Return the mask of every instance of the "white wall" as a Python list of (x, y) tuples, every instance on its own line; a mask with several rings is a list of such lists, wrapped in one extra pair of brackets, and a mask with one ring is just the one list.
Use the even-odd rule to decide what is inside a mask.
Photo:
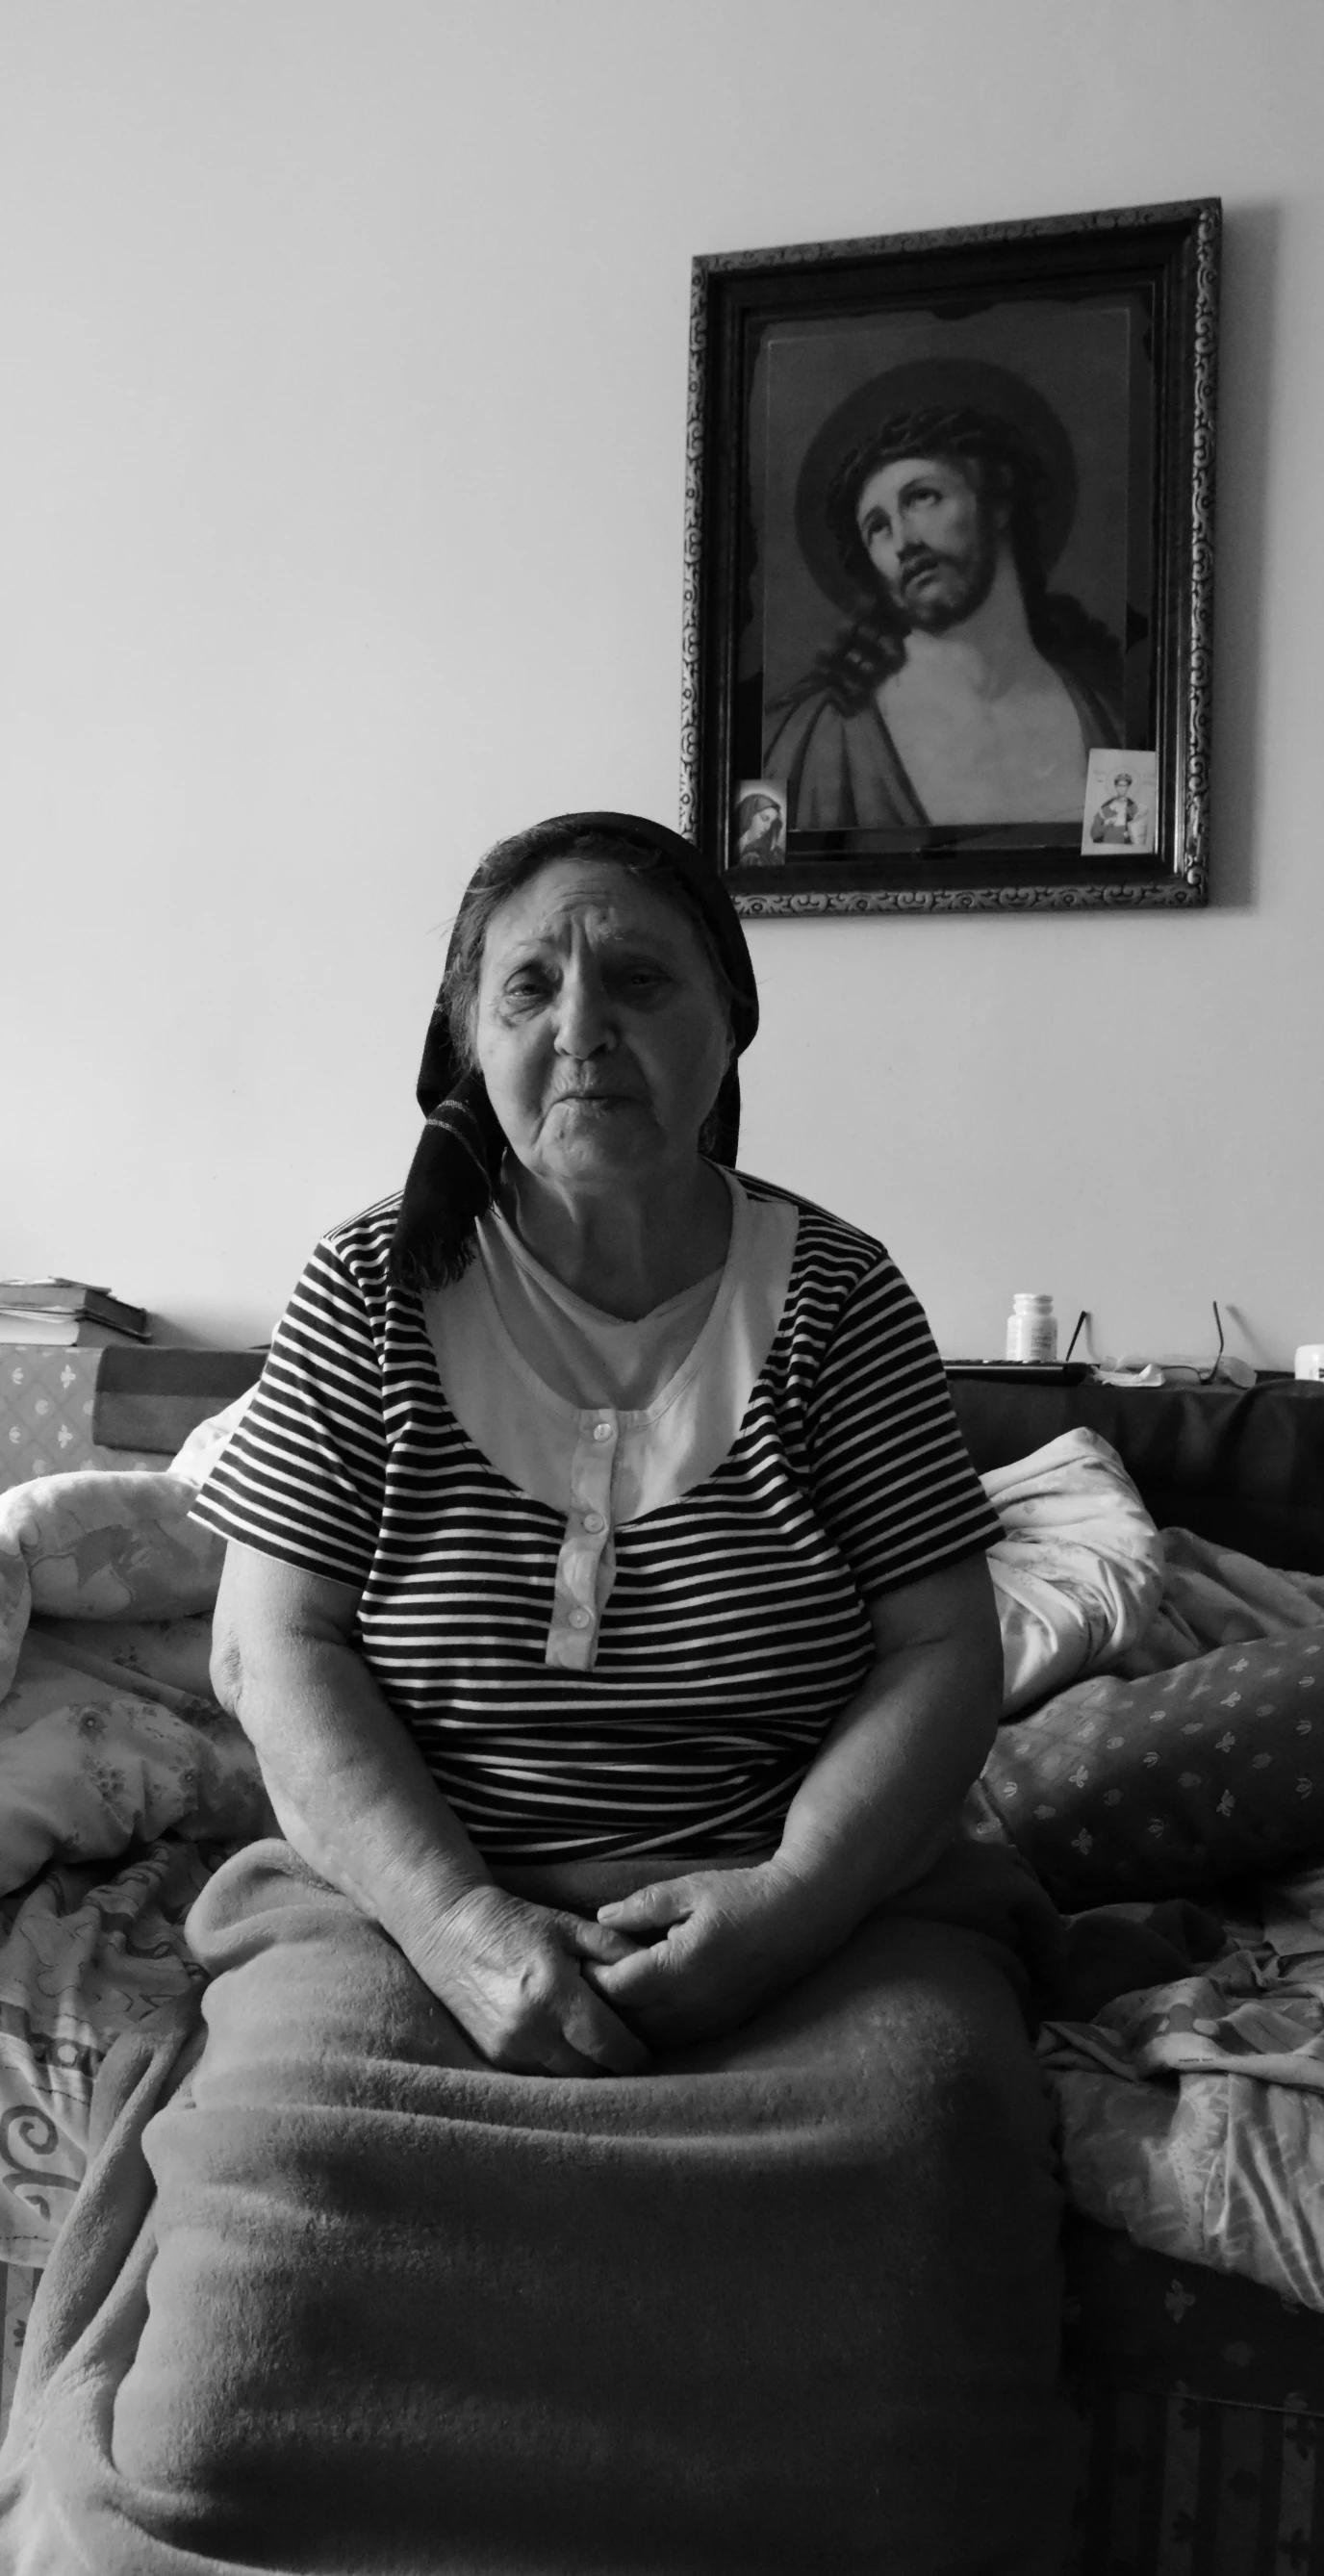
[(953, 1352), (993, 1352), (1012, 1288), (1051, 1286), (1065, 1317), (1090, 1306), (1099, 1349), (1198, 1349), (1217, 1295), (1263, 1362), (1324, 1333), (1320, 966), (1324, 929), (1319, 604), (1324, 594), (1324, 217), (1319, 170), (1324, 24), (1318, 0), (423, 0), (0, 0), (0, 552), (0, 1048), (4, 1060), (0, 1275), (61, 1269), (153, 1305), (169, 1338), (262, 1338), (318, 1229), (397, 1184), (413, 1144), (412, 1080), (449, 912), (477, 852), (499, 832), (580, 803), (675, 814), (687, 275), (694, 252), (1222, 193), (1226, 206), (1213, 908), (1199, 916), (770, 923), (754, 931), (766, 1026), (747, 1068), (746, 1159), (884, 1233)]

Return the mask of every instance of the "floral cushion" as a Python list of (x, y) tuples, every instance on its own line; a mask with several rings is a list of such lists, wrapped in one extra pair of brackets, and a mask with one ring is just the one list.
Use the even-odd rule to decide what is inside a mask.
[(1324, 1848), (1324, 1629), (1222, 1647), (1172, 1671), (1130, 1680), (1103, 1675), (1074, 1684), (1032, 1714), (1003, 1725), (978, 1788), (984, 1821), (972, 1825), (976, 1835), (1005, 1831), (1060, 1904), (1069, 1909), (1121, 1897), (1161, 1897), (1215, 1884), (1249, 1869), (1282, 1869), (1293, 1857)]

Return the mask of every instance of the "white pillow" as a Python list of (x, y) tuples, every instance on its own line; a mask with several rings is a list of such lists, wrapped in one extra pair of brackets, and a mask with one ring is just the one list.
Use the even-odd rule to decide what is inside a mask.
[(1005, 1718), (1103, 1664), (1136, 1642), (1158, 1604), (1165, 1575), (1161, 1537), (1114, 1449), (1095, 1431), (1077, 1427), (1022, 1460), (984, 1475), (981, 1481), (1007, 1532), (987, 1553), (1003, 1633)]

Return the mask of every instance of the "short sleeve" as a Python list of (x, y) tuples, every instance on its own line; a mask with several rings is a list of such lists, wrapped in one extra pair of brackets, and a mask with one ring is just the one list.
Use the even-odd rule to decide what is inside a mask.
[(973, 1468), (956, 1420), (945, 1374), (922, 1309), (894, 1265), (884, 1256), (846, 1297), (819, 1367), (807, 1415), (814, 1503), (819, 1517), (846, 1558), (864, 1599), (939, 1570), (1001, 1539), (1003, 1527)]
[(336, 1246), (323, 1242), (305, 1269), (279, 1327), (251, 1404), (200, 1491), (192, 1515), (214, 1531), (309, 1572), (362, 1588), (375, 1556), (382, 1508), (386, 1457), (380, 1364), (365, 1299)]

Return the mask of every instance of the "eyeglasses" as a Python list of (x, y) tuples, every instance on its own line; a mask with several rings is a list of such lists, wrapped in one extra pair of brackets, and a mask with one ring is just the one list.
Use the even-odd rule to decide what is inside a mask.
[[(1257, 1383), (1257, 1372), (1251, 1363), (1226, 1352), (1224, 1330), (1217, 1300), (1211, 1300), (1217, 1336), (1217, 1351), (1211, 1364), (1206, 1369), (1191, 1363), (1167, 1361), (1160, 1362), (1165, 1382), (1207, 1385), (1217, 1383), (1248, 1389)], [(1065, 1355), (1065, 1362), (1069, 1362), (1082, 1328), (1089, 1320), (1089, 1310), (1081, 1310)]]

